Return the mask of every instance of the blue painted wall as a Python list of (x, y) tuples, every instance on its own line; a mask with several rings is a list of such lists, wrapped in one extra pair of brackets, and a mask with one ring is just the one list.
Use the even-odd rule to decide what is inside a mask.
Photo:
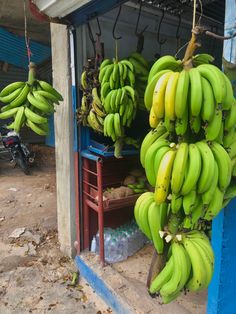
[[(0, 60), (19, 67), (23, 68), (28, 69), (28, 60), (27, 51), (25, 43), (25, 40), (23, 36), (19, 36), (12, 33), (3, 28), (0, 28), (0, 40), (1, 44), (0, 55)], [(31, 61), (37, 64), (39, 64), (48, 59), (51, 55), (51, 49), (47, 46), (34, 41), (30, 41), (30, 47), (32, 55), (31, 56)]]
[[(212, 243), (215, 254), (215, 270), (213, 278), (208, 291), (208, 299), (207, 314), (236, 314), (236, 288), (235, 284), (236, 280), (236, 198), (230, 202), (230, 203), (216, 218), (213, 222), (212, 237)], [(225, 34), (230, 35), (236, 32), (236, 0), (226, 0), (225, 29)], [(236, 37), (235, 39), (224, 41), (224, 51), (223, 55), (226, 60), (232, 63), (236, 64)], [(236, 81), (231, 83), (236, 85)]]

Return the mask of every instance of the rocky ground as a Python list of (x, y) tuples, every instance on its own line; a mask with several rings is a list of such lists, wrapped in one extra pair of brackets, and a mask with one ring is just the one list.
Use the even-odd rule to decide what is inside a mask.
[(55, 169), (54, 155), (52, 149), (35, 146), (36, 156), (36, 163), (29, 176), (24, 175), (20, 169), (12, 168), (7, 161), (0, 160), (0, 278), (0, 314), (49, 313), (67, 314), (78, 313), (111, 313), (111, 311), (86, 282), (80, 277), (75, 268), (73, 261), (60, 252), (57, 239)]

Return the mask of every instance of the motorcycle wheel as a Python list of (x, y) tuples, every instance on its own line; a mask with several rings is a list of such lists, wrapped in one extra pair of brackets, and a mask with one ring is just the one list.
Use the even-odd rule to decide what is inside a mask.
[(29, 167), (23, 156), (24, 155), (20, 152), (17, 153), (19, 153), (17, 157), (15, 157), (16, 162), (18, 165), (23, 171), (26, 175), (29, 175), (30, 173)]

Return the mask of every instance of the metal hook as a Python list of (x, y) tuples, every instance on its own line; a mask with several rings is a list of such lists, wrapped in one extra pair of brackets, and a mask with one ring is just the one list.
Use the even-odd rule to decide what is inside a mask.
[(121, 7), (120, 5), (119, 9), (115, 22), (113, 27), (112, 34), (114, 39), (117, 40), (121, 39), (122, 37), (121, 36), (117, 37), (115, 35), (115, 29), (121, 12)]
[(100, 23), (98, 18), (96, 18), (99, 31), (99, 32), (95, 34), (99, 37), (101, 36), (101, 30)]
[(96, 54), (96, 49), (95, 45), (96, 41), (94, 39), (91, 28), (89, 21), (88, 20), (87, 24), (89, 36), (90, 39), (93, 47), (94, 53), (94, 57)]
[(142, 4), (142, 0), (140, 0), (140, 5), (139, 9), (138, 18), (136, 24), (135, 31), (135, 35), (139, 37), (140, 36), (145, 32), (148, 27), (148, 25), (145, 26), (141, 32), (138, 32), (138, 27), (141, 14)]
[(157, 37), (157, 42), (161, 45), (162, 45), (168, 40), (166, 39), (162, 39), (161, 41), (160, 36), (160, 30), (162, 22), (164, 17), (165, 12), (166, 11), (162, 10), (162, 15), (158, 26)]

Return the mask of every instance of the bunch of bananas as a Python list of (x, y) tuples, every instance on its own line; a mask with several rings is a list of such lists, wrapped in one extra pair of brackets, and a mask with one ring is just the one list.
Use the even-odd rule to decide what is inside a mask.
[(130, 61), (126, 60), (117, 61), (116, 58), (113, 62), (108, 59), (104, 59), (100, 66), (99, 76), (101, 101), (107, 114), (104, 121), (104, 136), (110, 136), (114, 142), (115, 141), (124, 136), (124, 126), (130, 127), (136, 115), (137, 105), (137, 95), (134, 88), (135, 82), (134, 66)]
[(196, 64), (201, 64), (196, 67), (188, 69), (182, 69), (181, 60), (176, 60), (171, 56), (166, 56), (156, 61), (151, 70), (149, 76), (149, 82), (146, 89), (145, 96), (145, 105), (150, 111), (150, 126), (155, 128), (160, 120), (164, 118), (166, 127), (170, 132), (174, 132), (180, 136), (184, 136), (190, 129), (193, 134), (199, 134), (202, 130), (206, 139), (210, 141), (217, 140), (222, 144), (224, 133), (234, 132), (233, 128), (236, 121), (236, 105), (231, 84), (226, 75), (215, 66), (211, 64), (199, 62), (199, 57), (194, 59)]
[(98, 78), (98, 70), (95, 69), (95, 64), (93, 59), (89, 59), (81, 76), (81, 88), (83, 92), (83, 96), (82, 96), (80, 109), (78, 111), (77, 116), (79, 123), (81, 123), (85, 126), (90, 126), (94, 131), (99, 133), (103, 133), (104, 119), (106, 115), (102, 104), (98, 94), (98, 89), (99, 85)]
[(214, 255), (208, 237), (202, 232), (196, 231), (192, 231), (182, 235), (180, 233), (172, 243), (170, 249), (170, 256), (165, 266), (162, 270), (152, 282), (149, 291), (152, 294), (158, 293), (161, 295), (163, 303), (168, 303), (177, 298), (183, 289), (196, 292), (208, 287), (212, 277), (214, 268)]
[[(145, 137), (142, 143), (140, 153), (140, 161), (145, 170), (146, 176), (149, 183), (154, 189), (154, 193), (144, 193), (139, 197), (134, 210), (136, 220), (140, 228), (153, 243), (159, 254), (165, 254), (165, 247), (169, 247), (168, 260), (163, 269), (153, 281), (150, 287), (150, 293), (159, 292), (164, 303), (168, 303), (176, 298), (184, 288), (195, 291), (205, 288), (209, 285), (213, 271), (214, 258), (208, 237), (200, 230), (207, 229), (208, 224), (232, 198), (236, 196), (236, 103), (230, 81), (217, 67), (211, 64), (214, 58), (207, 54), (201, 54), (183, 62), (171, 56), (164, 56), (156, 61), (149, 72), (148, 81), (144, 96), (145, 106), (150, 112), (149, 121), (152, 129)], [(163, 207), (167, 210), (164, 221), (160, 214)], [(151, 231), (151, 225), (155, 225), (155, 232)]]
[(146, 136), (141, 146), (140, 157), (141, 163), (145, 169), (147, 179), (150, 185), (155, 187), (155, 200), (157, 204), (161, 204), (169, 198), (171, 201), (171, 208), (173, 213), (177, 213), (182, 207), (187, 216), (192, 218), (194, 224), (200, 218), (210, 220), (216, 216), (222, 207), (225, 192), (230, 183), (232, 168), (232, 162), (228, 153), (220, 144), (215, 141), (209, 142), (203, 140), (193, 143), (181, 142), (177, 144), (168, 140), (169, 133), (161, 122), (156, 129), (150, 131)]
[(138, 95), (138, 108), (141, 110), (145, 110), (144, 97), (144, 95), (147, 83), (149, 71), (149, 64), (147, 60), (141, 54), (137, 52), (132, 52), (134, 53), (131, 53), (128, 59), (132, 64), (134, 68), (135, 76), (135, 90), (137, 91)]
[(59, 104), (59, 101), (63, 100), (62, 96), (48, 83), (44, 81), (36, 80), (34, 77), (34, 65), (30, 64), (29, 77), (27, 82), (14, 82), (4, 88), (0, 93), (0, 102), (7, 104), (1, 108), (0, 119), (7, 119), (12, 118), (15, 120), (7, 127), (10, 129), (14, 129), (15, 132), (19, 133), (22, 126), (26, 125), (36, 133), (43, 136), (48, 134), (48, 116), (54, 112), (54, 104)]

